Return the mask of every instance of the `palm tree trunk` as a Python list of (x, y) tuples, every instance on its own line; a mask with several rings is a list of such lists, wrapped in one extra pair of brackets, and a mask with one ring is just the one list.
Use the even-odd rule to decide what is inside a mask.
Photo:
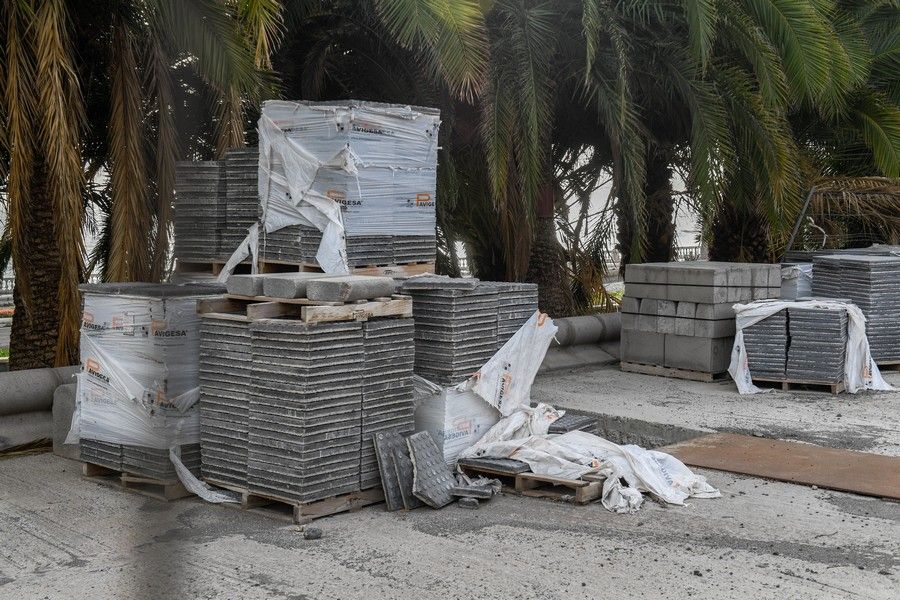
[(538, 284), (539, 304), (540, 310), (555, 318), (574, 315), (574, 300), (570, 281), (565, 269), (565, 256), (558, 240), (553, 210), (553, 194), (550, 186), (545, 186), (537, 202), (536, 221), (526, 281)]
[[(43, 164), (38, 164), (35, 169), (31, 185), (31, 209), (26, 227), (30, 248), (26, 264), (14, 261), (13, 265), (17, 280), (25, 273), (29, 276), (31, 291), (31, 302), (28, 307), (23, 302), (18, 285), (14, 288), (13, 297), (15, 307), (11, 331), (10, 356), (10, 369), (15, 370), (59, 366), (56, 362), (56, 344), (59, 332), (59, 306), (58, 299), (61, 271), (60, 257), (54, 232), (54, 212), (46, 187), (46, 171)], [(77, 356), (69, 356), (70, 361), (77, 360)]]
[(768, 225), (765, 218), (756, 210), (730, 202), (722, 205), (717, 212), (712, 226), (712, 239), (709, 250), (710, 260), (733, 262), (770, 262), (772, 258), (769, 245)]
[(672, 170), (670, 163), (670, 153), (661, 148), (648, 148), (646, 159), (645, 201), (646, 217), (644, 225), (646, 233), (646, 246), (642, 257), (633, 256), (630, 250), (634, 231), (626, 206), (628, 202), (620, 202), (617, 207), (618, 247), (621, 254), (621, 267), (634, 262), (667, 262), (675, 259), (675, 249), (674, 200), (671, 182)]

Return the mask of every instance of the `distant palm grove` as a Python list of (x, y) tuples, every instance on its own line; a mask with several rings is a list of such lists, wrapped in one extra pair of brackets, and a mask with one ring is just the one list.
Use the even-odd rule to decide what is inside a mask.
[[(769, 261), (778, 259), (810, 189), (841, 177), (896, 189), (900, 172), (900, 2), (893, 0), (409, 0), (0, 0), (0, 193), (6, 209), (0, 256), (15, 272), (11, 367), (20, 369), (77, 362), (81, 283), (94, 271), (109, 281), (158, 281), (168, 276), (175, 161), (221, 157), (228, 148), (253, 144), (260, 102), (272, 98), (321, 100), (350, 98), (437, 107), (442, 115), (438, 179), (438, 270), (459, 273), (457, 248), (464, 247), (471, 274), (489, 280), (527, 280), (539, 283), (541, 308), (555, 316), (582, 312), (608, 302), (601, 279), (626, 263), (675, 259), (673, 212), (680, 202), (700, 214), (703, 240), (716, 260)], [(591, 194), (608, 182), (611, 192), (598, 207)], [(887, 205), (880, 217), (900, 221), (900, 207)], [(85, 232), (100, 240), (89, 256), (85, 251)]]

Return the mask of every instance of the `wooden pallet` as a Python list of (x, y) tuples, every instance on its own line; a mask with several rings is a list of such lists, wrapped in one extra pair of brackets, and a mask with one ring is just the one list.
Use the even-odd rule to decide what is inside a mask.
[(881, 363), (876, 363), (880, 371), (900, 371), (900, 361), (888, 361)]
[(503, 491), (531, 497), (547, 498), (579, 504), (586, 504), (599, 499), (602, 495), (602, 489), (604, 478), (594, 474), (586, 474), (580, 479), (575, 480), (535, 474), (530, 472), (522, 473), (513, 473), (481, 466), (477, 467), (468, 465), (460, 467), (464, 472), (473, 476), (484, 476), (500, 480), (503, 485)]
[(377, 317), (412, 317), (412, 299), (408, 296), (396, 294), (389, 298), (385, 297), (348, 303), (316, 302), (305, 298), (295, 299), (280, 299), (257, 296), (226, 295), (219, 297), (198, 300), (198, 313), (202, 316), (248, 321), (272, 318), (289, 318), (309, 323), (343, 321), (362, 321)]
[(846, 390), (842, 381), (836, 383), (811, 380), (794, 380), (770, 378), (761, 378), (753, 377), (752, 382), (760, 387), (772, 387), (779, 388), (783, 391), (826, 391), (836, 395)]
[(621, 371), (688, 380), (704, 382), (711, 382), (725, 379), (729, 373), (726, 372), (716, 373), (688, 370), (662, 366), (622, 361), (620, 364)]
[(169, 501), (191, 496), (191, 492), (186, 489), (180, 481), (176, 480), (166, 481), (120, 471), (94, 464), (85, 462), (82, 469), (84, 477), (88, 480), (122, 490), (138, 493), (142, 495), (164, 501)]
[(312, 502), (302, 502), (272, 494), (254, 492), (244, 487), (217, 481), (213, 479), (205, 479), (206, 483), (237, 493), (240, 498), (240, 504), (231, 504), (242, 509), (259, 513), (274, 518), (288, 519), (295, 524), (305, 524), (320, 518), (346, 512), (355, 512), (366, 506), (383, 502), (384, 496), (381, 488), (373, 488)]
[[(390, 264), (378, 264), (350, 267), (350, 275), (388, 276), (398, 278), (405, 278), (415, 275), (435, 272), (435, 264), (432, 260), (428, 262), (414, 262)], [(261, 259), (258, 263), (260, 273), (308, 272), (319, 273), (323, 272), (320, 266), (316, 263), (294, 263), (283, 261)]]

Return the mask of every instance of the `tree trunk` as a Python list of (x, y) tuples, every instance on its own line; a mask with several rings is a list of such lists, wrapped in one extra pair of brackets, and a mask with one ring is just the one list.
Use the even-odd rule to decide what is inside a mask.
[(32, 181), (30, 217), (26, 227), (30, 248), (29, 258), (26, 264), (12, 263), (17, 280), (27, 272), (31, 286), (31, 301), (27, 308), (16, 284), (13, 292), (14, 310), (11, 333), (9, 366), (13, 370), (60, 366), (55, 364), (56, 344), (59, 327), (58, 296), (61, 269), (58, 250), (54, 232), (54, 212), (46, 192), (46, 173), (42, 164), (36, 167)]
[(556, 228), (553, 212), (553, 192), (548, 186), (542, 193), (537, 204), (537, 216), (526, 281), (538, 284), (539, 304), (540, 310), (555, 318), (574, 315), (574, 300), (570, 281), (565, 269), (565, 256), (556, 235)]
[(725, 203), (718, 210), (712, 228), (712, 241), (710, 247), (710, 260), (733, 262), (769, 262), (771, 258), (769, 248), (767, 220), (755, 210), (739, 206), (734, 203)]
[(618, 246), (621, 256), (621, 269), (624, 273), (625, 265), (634, 262), (667, 262), (675, 259), (675, 235), (673, 190), (671, 185), (672, 171), (670, 164), (670, 153), (660, 149), (648, 149), (646, 160), (646, 178), (644, 187), (645, 197), (646, 220), (644, 226), (646, 244), (643, 257), (636, 256), (631, 252), (632, 242), (635, 234), (629, 212), (628, 202), (619, 202), (616, 209), (618, 232)]

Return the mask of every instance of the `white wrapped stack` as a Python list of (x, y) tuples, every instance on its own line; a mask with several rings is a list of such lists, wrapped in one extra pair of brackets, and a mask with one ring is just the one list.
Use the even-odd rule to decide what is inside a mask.
[[(274, 256), (293, 255), (303, 249), (298, 238), (295, 251), (277, 247), (286, 243), (282, 236), (266, 236), (286, 227), (299, 225), (314, 227), (323, 233), (315, 258), (326, 273), (342, 273), (348, 270), (347, 237), (382, 237), (387, 248), (397, 248), (400, 256), (409, 253), (403, 240), (409, 238), (417, 249), (423, 236), (431, 240), (435, 237), (435, 204), (439, 111), (434, 109), (348, 100), (331, 102), (304, 102), (268, 101), (263, 104), (259, 125), (259, 194), (262, 211), (262, 229), (253, 230), (226, 266), (226, 270), (244, 258), (261, 250)], [(376, 264), (388, 262), (376, 251)]]
[(82, 286), (84, 305), (80, 347), (82, 371), (79, 375), (75, 417), (69, 442), (80, 441), (87, 450), (85, 460), (120, 470), (160, 477), (174, 474), (168, 459), (168, 449), (181, 445), (183, 461), (190, 470), (199, 467), (198, 361), (200, 320), (195, 309), (198, 297), (223, 291), (216, 287), (127, 283)]

